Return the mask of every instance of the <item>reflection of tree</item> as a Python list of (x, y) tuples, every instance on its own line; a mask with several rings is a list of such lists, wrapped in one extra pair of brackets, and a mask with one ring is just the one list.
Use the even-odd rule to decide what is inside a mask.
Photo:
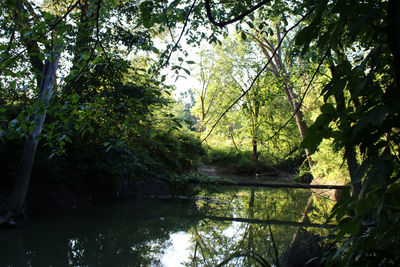
[(312, 228), (308, 226), (315, 224), (324, 225), (328, 225), (329, 214), (334, 204), (334, 202), (325, 192), (313, 191), (313, 195), (309, 198), (305, 207), (303, 215), (300, 222), (301, 223), (295, 233), (288, 249), (282, 254), (281, 259), (282, 263), (286, 266), (296, 266), (303, 265), (307, 262), (309, 262), (308, 266), (319, 266), (319, 260), (322, 256), (324, 252), (324, 244), (319, 237), (328, 235), (328, 230), (322, 227), (318, 228)]
[(212, 201), (205, 197), (194, 206), (192, 202), (166, 201), (148, 201), (142, 200), (128, 204), (79, 211), (74, 214), (53, 216), (47, 218), (32, 220), (9, 236), (6, 244), (0, 243), (0, 265), (20, 266), (25, 264), (42, 266), (77, 265), (136, 266), (160, 265), (160, 254), (169, 246), (170, 234), (179, 231), (186, 231), (192, 235), (191, 258), (186, 262), (186, 266), (218, 266), (218, 264), (228, 266), (265, 266), (275, 263), (277, 256), (287, 250), (298, 227), (301, 226), (310, 233), (318, 233), (324, 231), (319, 228), (314, 229), (327, 221), (319, 217), (326, 204), (318, 204), (315, 195), (313, 210), (308, 213), (309, 222), (303, 224), (299, 223), (310, 194), (308, 190), (278, 189), (265, 190), (247, 189), (234, 190), (230, 189), (222, 193), (211, 193)]
[(90, 209), (66, 216), (60, 215), (31, 221), (20, 229), (16, 229), (21, 237), (17, 239), (18, 235), (11, 236), (3, 248), (3, 242), (0, 242), (0, 251), (6, 251), (9, 241), (18, 242), (18, 250), (8, 251), (9, 253), (3, 257), (1, 252), (0, 266), (14, 265), (21, 266), (17, 261), (24, 255), (23, 260), (26, 264), (36, 266), (63, 266), (67, 265), (78, 266), (153, 266), (159, 264), (161, 252), (169, 245), (170, 234), (174, 232), (185, 231), (197, 223), (197, 216), (193, 216), (198, 208), (188, 203), (176, 202), (157, 202), (141, 200), (142, 201), (128, 204)]
[(218, 264), (226, 266), (266, 266), (276, 263), (275, 247), (279, 254), (288, 247), (301, 217), (301, 212), (309, 195), (300, 190), (269, 190), (257, 191), (253, 189), (227, 192), (212, 195), (217, 201), (213, 203), (208, 202), (199, 204), (207, 219), (202, 221), (192, 232), (194, 241), (192, 248), (192, 260), (186, 266), (218, 266)]

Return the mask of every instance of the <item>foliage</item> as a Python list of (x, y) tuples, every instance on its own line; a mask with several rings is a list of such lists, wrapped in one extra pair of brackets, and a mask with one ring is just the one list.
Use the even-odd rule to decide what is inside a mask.
[[(321, 97), (324, 102), (321, 108), (321, 112), (310, 129), (310, 133), (305, 139), (302, 147), (314, 151), (318, 149), (321, 154), (325, 151), (331, 154), (341, 151), (354, 189), (353, 196), (337, 206), (334, 213), (339, 221), (337, 240), (340, 247), (334, 254), (334, 258), (345, 265), (363, 265), (369, 262), (373, 265), (380, 264), (393, 264), (398, 260), (395, 251), (387, 248), (395, 248), (399, 240), (398, 232), (394, 229), (399, 215), (397, 207), (398, 201), (392, 193), (398, 180), (399, 158), (398, 154), (399, 142), (398, 134), (400, 63), (400, 37), (398, 32), (399, 24), (397, 18), (400, 9), (397, 0), (381, 1), (372, 0), (363, 2), (345, 1), (297, 1), (291, 4), (281, 1), (276, 5), (266, 1), (259, 3), (248, 1), (244, 4), (230, 3), (213, 3), (206, 1), (208, 8), (208, 18), (215, 26), (223, 26), (241, 20), (236, 29), (254, 28), (255, 14), (264, 14), (261, 20), (268, 23), (279, 14), (284, 13), (302, 17), (303, 22), (300, 30), (296, 33), (295, 42), (298, 49), (292, 52), (292, 56), (299, 56), (318, 65), (323, 74), (329, 78), (322, 84)], [(325, 155), (316, 170), (326, 167), (337, 168), (338, 157), (333, 161), (337, 164), (328, 163), (330, 155)], [(332, 147), (324, 143), (320, 146), (322, 139), (333, 140)], [(331, 172), (333, 176), (343, 176), (343, 174), (335, 174)], [(289, 25), (287, 20), (282, 24)], [(373, 254), (376, 260), (370, 259)], [(265, 32), (271, 31), (269, 26)]]
[[(389, 30), (397, 27), (394, 18), (395, 6), (394, 1), (369, 1), (363, 2), (341, 1), (334, 2), (318, 1), (313, 4), (314, 10), (310, 16), (310, 23), (297, 34), (296, 41), (304, 53), (311, 50), (329, 54), (328, 62), (333, 76), (321, 93), (326, 103), (321, 109), (322, 113), (315, 122), (308, 143), (315, 148), (322, 138), (333, 138), (336, 148), (345, 148), (345, 155), (350, 155), (351, 147), (359, 148), (362, 156), (358, 167), (349, 169), (353, 186), (361, 182), (361, 192), (337, 204), (333, 213), (340, 222), (336, 238), (340, 247), (332, 258), (347, 265), (362, 265), (393, 264), (399, 259), (393, 249), (399, 241), (398, 231), (394, 229), (399, 217), (399, 211), (390, 207), (397, 206), (398, 200), (392, 193), (398, 182), (398, 136), (399, 95), (398, 91), (399, 75), (397, 50), (399, 35)], [(333, 99), (336, 106), (329, 103)]]
[(191, 247), (191, 254), (194, 255), (198, 251), (197, 265), (202, 266), (213, 265), (218, 266), (240, 265), (260, 266), (279, 265), (279, 260), (275, 253), (282, 254), (288, 247), (296, 230), (290, 223), (300, 220), (301, 214), (297, 211), (302, 209), (309, 195), (300, 190), (262, 190), (229, 188), (221, 192), (204, 192), (200, 195), (204, 201), (198, 201), (197, 206), (211, 219), (201, 222), (191, 230), (194, 241)]
[(328, 184), (332, 183), (339, 184), (346, 184), (350, 182), (348, 169), (344, 166), (344, 151), (335, 151), (330, 140), (323, 140), (319, 146), (317, 151), (312, 155), (312, 159), (315, 163), (312, 169), (312, 173), (314, 177), (318, 179), (322, 184)]
[[(198, 160), (204, 153), (197, 139), (187, 133), (179, 132), (185, 122), (170, 111), (172, 101), (169, 95), (170, 88), (160, 83), (161, 79), (152, 67), (152, 56), (161, 53), (153, 44), (153, 39), (184, 19), (184, 12), (170, 20), (164, 11), (178, 10), (177, 2), (167, 5), (163, 1), (158, 3), (130, 1), (85, 1), (63, 3), (56, 1), (46, 1), (39, 3), (28, 1), (19, 1), (15, 6), (12, 1), (2, 1), (0, 19), (2, 36), (0, 50), (1, 61), (0, 66), (0, 145), (5, 178), (1, 187), (10, 190), (17, 170), (19, 158), (23, 155), (23, 141), (34, 129), (36, 122), (32, 119), (35, 114), (46, 114), (47, 119), (39, 138), (39, 150), (33, 172), (35, 185), (63, 182), (79, 190), (97, 192), (107, 191), (112, 193), (128, 180), (139, 176), (139, 171), (148, 169), (163, 173), (184, 171), (196, 166)], [(45, 106), (40, 99), (38, 88), (40, 83), (44, 60), (49, 57), (56, 44), (62, 44), (65, 52), (61, 54), (57, 83), (50, 102)], [(164, 52), (165, 58), (171, 47)]]
[[(22, 140), (32, 132), (37, 123), (32, 118), (50, 113), (40, 137), (41, 150), (51, 157), (41, 157), (49, 167), (53, 161), (64, 171), (73, 166), (73, 173), (90, 174), (87, 179), (104, 172), (104, 181), (115, 183), (107, 177), (125, 177), (140, 169), (153, 169), (176, 172), (193, 167), (203, 152), (198, 140), (186, 133), (178, 133), (185, 119), (199, 122), (197, 129), (202, 136), (215, 127), (215, 137), (206, 141), (215, 150), (210, 157), (219, 158), (222, 150), (229, 151), (229, 158), (241, 159), (243, 165), (248, 165), (246, 154), (251, 150), (253, 159), (275, 164), (298, 149), (300, 141), (293, 121), (285, 121), (290, 115), (300, 121), (299, 115), (309, 108), (306, 120), (314, 120), (308, 134), (302, 133), (302, 148), (314, 152), (315, 169), (311, 170), (315, 175), (334, 180), (350, 178), (354, 194), (337, 203), (332, 214), (339, 223), (335, 237), (337, 247), (327, 262), (340, 262), (346, 265), (390, 265), (399, 261), (397, 248), (400, 238), (396, 226), (399, 222), (399, 185), (400, 41), (399, 27), (400, 5), (396, 0), (336, 1), (222, 1), (110, 1), (82, 1), (63, 3), (59, 1), (6, 1), (0, 2), (0, 72), (0, 143), (3, 155), (12, 155), (0, 164), (16, 166), (15, 151), (22, 151)], [(172, 103), (158, 71), (168, 65), (172, 51), (182, 50), (179, 41), (185, 32), (188, 43), (200, 45), (203, 38), (215, 45), (211, 51), (203, 51), (198, 75), (203, 84), (197, 93), (199, 100), (190, 110), (198, 119), (187, 115), (178, 117), (166, 109)], [(264, 60), (255, 51), (256, 44), (249, 40), (248, 32), (275, 46), (275, 53), (288, 52), (280, 65), (295, 66), (288, 75), (281, 69), (274, 78), (267, 72), (262, 72)], [(44, 64), (58, 44), (63, 46), (57, 82), (57, 89), (48, 105), (41, 100), (39, 91)], [(281, 86), (292, 86), (301, 97), (291, 103), (291, 110), (284, 103)], [(182, 71), (189, 74), (186, 66), (194, 63), (179, 56), (178, 63), (170, 68), (178, 75)], [(157, 48), (155, 40), (170, 34), (175, 44)], [(295, 49), (290, 49), (294, 43), (282, 39), (278, 49), (279, 33), (295, 42)], [(347, 164), (348, 171), (338, 171), (339, 161)], [(178, 41), (173, 36), (177, 26), (182, 26)], [(222, 27), (236, 22), (234, 31)], [(7, 167), (8, 177), (15, 175), (12, 167)], [(231, 105), (231, 111), (218, 119)], [(296, 26), (297, 32), (287, 32)], [(155, 65), (150, 63), (158, 55)], [(307, 91), (313, 91), (306, 100)]]
[(284, 93), (281, 89), (281, 81), (273, 77), (269, 72), (262, 75), (257, 79), (249, 93), (240, 101), (231, 108), (216, 125), (217, 120), (229, 106), (245, 91), (249, 88), (254, 78), (261, 69), (262, 65), (255, 43), (243, 40), (238, 33), (232, 37), (224, 39), (220, 46), (215, 46), (211, 49), (205, 49), (201, 51), (198, 67), (198, 77), (201, 87), (195, 90), (197, 97), (192, 112), (198, 119), (198, 130), (201, 136), (206, 136), (213, 129), (212, 135), (207, 138), (207, 143), (210, 147), (211, 157), (216, 159), (217, 153), (225, 150), (228, 158), (250, 158), (257, 159), (269, 165), (276, 164), (285, 159), (285, 155), (289, 155), (299, 142), (295, 135), (296, 129), (295, 123), (291, 123), (271, 140), (269, 139), (283, 123), (284, 118), (290, 116), (290, 110), (284, 98)]

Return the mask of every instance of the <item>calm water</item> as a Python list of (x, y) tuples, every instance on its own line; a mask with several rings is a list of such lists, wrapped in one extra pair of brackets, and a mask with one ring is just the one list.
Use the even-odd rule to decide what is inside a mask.
[(274, 264), (276, 257), (274, 247), (280, 255), (287, 249), (299, 225), (305, 206), (310, 195), (310, 191), (289, 189), (285, 190), (270, 189), (256, 190), (247, 188), (238, 190), (226, 189), (217, 193), (201, 193), (196, 201), (185, 199), (140, 199), (124, 203), (91, 208), (60, 214), (54, 214), (28, 220), (18, 229), (0, 232), (0, 266), (215, 266), (224, 262), (228, 266), (262, 266), (263, 263)]

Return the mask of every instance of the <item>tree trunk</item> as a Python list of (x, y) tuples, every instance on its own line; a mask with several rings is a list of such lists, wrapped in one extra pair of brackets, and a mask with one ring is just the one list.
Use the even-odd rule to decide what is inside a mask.
[(252, 116), (252, 150), (253, 152), (252, 157), (253, 161), (255, 161), (257, 162), (259, 158), (258, 152), (258, 148), (259, 128), (259, 124), (258, 120), (260, 108), (260, 103), (256, 100), (254, 103), (254, 110), (251, 109), (251, 105), (249, 106), (250, 108), (250, 116)]
[(17, 178), (14, 186), (8, 201), (8, 209), (15, 214), (22, 214), (25, 200), (29, 185), (32, 168), (38, 143), (38, 139), (37, 138), (42, 130), (46, 115), (46, 107), (50, 99), (53, 92), (53, 87), (55, 79), (57, 67), (58, 67), (59, 56), (61, 52), (61, 46), (57, 45), (52, 57), (52, 61), (46, 61), (42, 73), (42, 78), (40, 86), (40, 99), (45, 108), (43, 114), (35, 114), (33, 117), (33, 121), (37, 123), (37, 124), (32, 133), (27, 138), (24, 149), (24, 153), (17, 171)]
[[(355, 173), (358, 167), (359, 167), (356, 158), (356, 151), (353, 146), (349, 144), (344, 144), (345, 154), (345, 159), (346, 159), (350, 176), (350, 180), (352, 181), (352, 195), (358, 195), (361, 189), (361, 182), (355, 183)], [(344, 132), (348, 130), (350, 126), (348, 122), (343, 120), (344, 112), (346, 108), (346, 105), (343, 91), (339, 91), (334, 94), (336, 105), (336, 110), (339, 115), (340, 122), (338, 126), (339, 130)], [(330, 68), (333, 75), (336, 71), (336, 65), (335, 67), (331, 61)], [(337, 53), (340, 54), (340, 52)]]
[(257, 145), (257, 141), (254, 137), (252, 140), (252, 146), (253, 150), (251, 151), (253, 151), (252, 158), (254, 161), (258, 161), (258, 156)]
[(311, 223), (307, 221), (302, 222), (290, 221), (279, 220), (267, 219), (253, 219), (249, 218), (231, 217), (222, 217), (205, 215), (200, 218), (208, 219), (214, 221), (238, 222), (255, 224), (268, 225), (268, 224), (273, 225), (285, 226), (300, 227), (305, 227), (326, 228), (333, 228), (337, 226), (333, 224)]
[(295, 244), (299, 243), (299, 238), (300, 240), (301, 233), (304, 229), (303, 230), (303, 225), (310, 224), (308, 213), (312, 210), (313, 206), (313, 196), (311, 195), (307, 203), (301, 219), (300, 224), (301, 225), (297, 230), (293, 237), (291, 242), (290, 245), (291, 248), (295, 246)]
[(233, 125), (232, 128), (230, 124), (229, 129), (231, 139), (236, 151), (240, 154), (241, 154), (241, 152), (238, 147), (234, 139), (233, 130), (232, 131)]
[[(282, 57), (282, 53), (280, 49), (271, 60), (271, 70), (277, 78), (284, 78), (284, 89), (287, 99), (292, 111), (296, 113), (295, 115), (296, 123), (298, 127), (300, 135), (302, 140), (307, 136), (308, 132), (308, 126), (304, 120), (302, 110), (297, 110), (300, 103), (298, 103), (298, 97), (294, 91), (293, 85), (290, 84), (290, 75), (287, 70)], [(273, 51), (276, 49), (272, 42), (262, 43), (256, 36), (252, 35), (252, 36), (257, 42), (262, 52), (268, 60), (271, 59)], [(310, 169), (313, 164), (310, 156), (311, 156), (309, 149), (305, 149), (307, 159)], [(279, 30), (277, 27), (278, 41), (279, 42), (281, 38), (279, 34)]]
[[(285, 81), (285, 85), (284, 88), (287, 98), (287, 99), (292, 110), (295, 114), (296, 123), (302, 140), (308, 135), (308, 127), (305, 121), (304, 122), (303, 114), (301, 110), (297, 110), (298, 108), (299, 103), (297, 103), (298, 96), (294, 93), (294, 90), (292, 86)], [(306, 147), (305, 151), (309, 167), (311, 168), (313, 165), (311, 158), (311, 154), (309, 149), (307, 148)]]
[[(354, 147), (349, 146), (345, 146), (346, 159), (350, 176), (350, 180), (353, 182), (354, 182), (355, 178), (355, 173), (357, 169), (359, 166), (356, 159), (356, 153)], [(359, 183), (354, 183), (352, 185), (352, 195), (356, 196), (359, 195), (359, 194), (361, 190), (361, 182), (357, 182)]]

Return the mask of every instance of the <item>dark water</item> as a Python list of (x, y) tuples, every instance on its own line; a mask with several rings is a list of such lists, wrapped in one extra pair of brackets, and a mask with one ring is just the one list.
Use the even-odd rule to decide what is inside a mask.
[(178, 199), (140, 199), (125, 203), (84, 209), (67, 213), (49, 215), (26, 220), (21, 228), (0, 232), (0, 266), (216, 266), (224, 262), (228, 266), (259, 266), (276, 263), (277, 255), (281, 254), (287, 249), (297, 230), (310, 192), (306, 190), (284, 190), (270, 189), (258, 190), (247, 188), (238, 190), (225, 189), (217, 193), (200, 193), (198, 200)]

